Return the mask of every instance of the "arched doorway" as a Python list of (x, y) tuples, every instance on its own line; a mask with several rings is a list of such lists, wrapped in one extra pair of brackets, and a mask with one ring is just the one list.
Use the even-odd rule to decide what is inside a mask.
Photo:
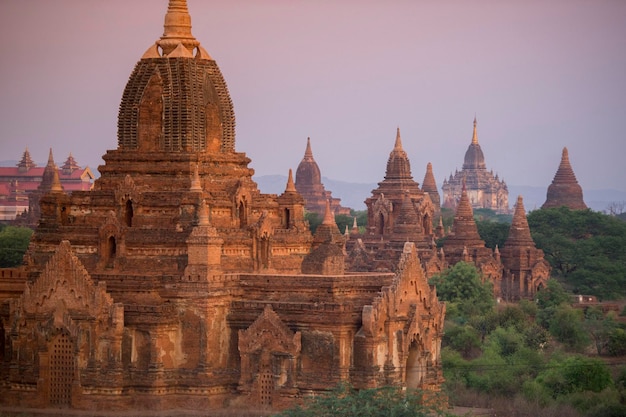
[(425, 373), (425, 364), (422, 364), (420, 358), (420, 352), (417, 341), (414, 339), (410, 344), (406, 362), (406, 385), (407, 389), (418, 389), (422, 384)]

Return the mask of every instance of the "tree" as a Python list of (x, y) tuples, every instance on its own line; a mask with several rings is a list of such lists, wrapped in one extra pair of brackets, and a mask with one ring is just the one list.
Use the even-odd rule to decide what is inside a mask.
[(313, 212), (306, 212), (305, 215), (305, 220), (307, 220), (309, 224), (309, 228), (311, 232), (311, 234), (315, 234), (315, 232), (317, 228), (321, 223), (323, 219), (323, 218), (318, 215), (317, 213)]
[(14, 267), (22, 264), (23, 257), (28, 247), (33, 231), (28, 228), (22, 227), (6, 226), (0, 232), (0, 267)]
[(510, 227), (510, 223), (506, 223), (493, 221), (484, 221), (480, 220), (475, 222), (480, 236), (485, 241), (485, 245), (491, 249), (495, 249), (496, 245), (500, 248), (502, 248), (507, 239)]
[(626, 296), (626, 223), (612, 216), (589, 210), (570, 210), (565, 207), (554, 209), (544, 209), (532, 211), (528, 216), (528, 222), (537, 247), (543, 250), (546, 258), (553, 268), (552, 276), (559, 279), (576, 293), (595, 295), (603, 299), (616, 299)]
[(589, 345), (590, 340), (583, 326), (583, 312), (566, 304), (563, 304), (555, 309), (554, 317), (550, 320), (549, 329), (550, 333), (560, 342), (564, 344), (570, 349), (579, 352)]
[(570, 356), (561, 361), (553, 361), (549, 363), (547, 369), (537, 377), (537, 381), (549, 389), (553, 398), (572, 393), (586, 391), (599, 392), (612, 385), (612, 380), (610, 372), (607, 366), (602, 360), (580, 356)]
[[(482, 283), (480, 274), (473, 264), (463, 262), (459, 262), (452, 267), (446, 270), (442, 274), (431, 277), (430, 283), (436, 285), (439, 298), (441, 300), (456, 304), (459, 314), (467, 318), (479, 314), (483, 314), (492, 309), (495, 303), (490, 283)], [(449, 315), (454, 316), (454, 308), (449, 311)]]

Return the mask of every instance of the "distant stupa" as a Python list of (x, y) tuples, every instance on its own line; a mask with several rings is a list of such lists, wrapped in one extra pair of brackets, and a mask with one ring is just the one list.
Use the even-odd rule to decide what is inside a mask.
[(554, 208), (564, 206), (574, 210), (584, 210), (588, 208), (584, 202), (582, 189), (577, 180), (569, 160), (567, 147), (563, 147), (562, 156), (560, 164), (552, 182), (547, 191), (547, 199), (541, 208)]

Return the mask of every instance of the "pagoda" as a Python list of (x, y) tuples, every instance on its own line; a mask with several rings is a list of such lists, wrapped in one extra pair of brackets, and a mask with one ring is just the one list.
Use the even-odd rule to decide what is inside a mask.
[(509, 213), (508, 196), (508, 189), (506, 183), (498, 178), (497, 173), (494, 177), (493, 171), (487, 171), (484, 155), (478, 140), (477, 129), (477, 121), (475, 117), (471, 142), (465, 154), (464, 163), (461, 171), (457, 171), (447, 179), (444, 179), (443, 188), (443, 202), (442, 206), (446, 208), (455, 209), (459, 201), (462, 191), (464, 183), (470, 204), (474, 209), (485, 208), (490, 209), (498, 213)]
[(307, 211), (315, 213), (321, 216), (325, 216), (326, 202), (330, 200), (330, 205), (331, 209), (335, 215), (343, 214), (344, 215), (350, 215), (350, 209), (341, 206), (341, 199), (332, 197), (332, 192), (326, 190), (321, 180), (321, 172), (319, 167), (313, 156), (310, 138), (307, 138), (307, 143), (303, 159), (299, 164), (296, 171), (295, 186), (297, 190), (304, 198), (306, 203), (305, 207)]
[(583, 194), (582, 187), (579, 185), (569, 160), (568, 149), (564, 147), (562, 153), (561, 161), (553, 180), (547, 191), (547, 198), (541, 208), (555, 208), (563, 206), (567, 207), (572, 210), (584, 210), (588, 208), (583, 200)]
[(541, 288), (545, 288), (551, 269), (549, 263), (545, 260), (543, 251), (537, 248), (532, 238), (527, 219), (522, 196), (518, 196), (512, 221), (508, 236), (501, 251), (501, 258), (504, 268), (504, 273), (501, 288), (501, 296), (504, 300), (511, 301), (522, 299), (532, 299)]
[(463, 187), (460, 199), (457, 205), (452, 228), (452, 232), (447, 236), (444, 242), (443, 247), (447, 264), (451, 266), (461, 261), (473, 264), (480, 272), (483, 279), (492, 283), (494, 295), (499, 296), (501, 292), (500, 285), (503, 271), (497, 247), (495, 251), (485, 246), (484, 240), (480, 237), (474, 217), (472, 208), (465, 188)]
[[(235, 115), (228, 88), (216, 62), (192, 35), (190, 14), (185, 0), (169, 0), (162, 37), (147, 49), (129, 77), (119, 108), (117, 148), (107, 151), (92, 190), (68, 193), (58, 180), (60, 169), (51, 169), (50, 188), (41, 198), (39, 222), (21, 268), (0, 271), (0, 404), (13, 407), (68, 408), (104, 411), (187, 409), (212, 410), (230, 406), (269, 410), (293, 406), (306, 396), (321, 395), (341, 382), (359, 389), (392, 386), (408, 390), (439, 391), (443, 380), (440, 351), (445, 310), (419, 261), (417, 244), (423, 243), (425, 220), (432, 221), (432, 203), (411, 180), (408, 160), (390, 163), (388, 180), (404, 186), (390, 196), (399, 207), (406, 198), (409, 212), (414, 209), (422, 222), (415, 241), (397, 241), (390, 269), (347, 272), (343, 237), (334, 222), (329, 202), (325, 202), (325, 219), (313, 237), (309, 230), (303, 197), (297, 190), (291, 171), (283, 194), (262, 194), (253, 180), (249, 157), (235, 149)], [(70, 159), (64, 167), (70, 172), (74, 165)]]

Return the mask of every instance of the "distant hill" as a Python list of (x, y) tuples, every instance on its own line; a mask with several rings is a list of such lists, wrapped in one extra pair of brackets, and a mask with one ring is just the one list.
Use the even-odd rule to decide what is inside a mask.
[[(357, 210), (366, 210), (364, 200), (370, 196), (373, 189), (377, 188), (378, 183), (353, 183), (335, 180), (323, 177), (322, 182), (327, 190), (332, 192), (333, 197), (340, 198), (342, 205)], [(612, 189), (601, 189), (599, 190), (583, 190), (584, 201), (593, 211), (605, 211), (610, 203), (626, 201), (626, 192)], [(522, 195), (524, 199), (524, 205), (527, 210), (539, 209), (546, 199), (547, 187), (521, 186), (509, 185), (509, 202), (512, 207), (518, 195)], [(287, 177), (282, 175), (253, 176), (262, 193), (281, 194), (285, 189)], [(439, 190), (441, 196), (442, 191)]]

